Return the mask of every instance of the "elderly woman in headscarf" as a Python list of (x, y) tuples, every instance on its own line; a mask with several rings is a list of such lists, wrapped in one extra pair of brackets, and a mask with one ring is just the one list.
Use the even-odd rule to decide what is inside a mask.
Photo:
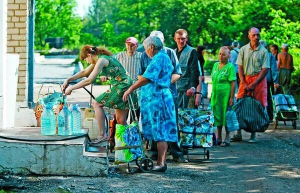
[[(221, 147), (225, 147), (230, 145), (230, 138), (228, 130), (226, 124), (226, 113), (228, 106), (232, 106), (234, 101), (234, 96), (236, 76), (235, 69), (233, 65), (228, 60), (230, 56), (230, 50), (228, 46), (223, 46), (220, 50), (218, 56), (219, 62), (215, 63), (211, 74), (212, 80), (212, 87), (211, 104), (214, 115), (214, 126), (217, 126), (217, 140)], [(222, 142), (222, 129), (224, 125), (225, 127), (226, 135), (224, 140)]]
[(152, 60), (141, 78), (135, 83), (124, 93), (123, 100), (126, 101), (129, 94), (141, 86), (140, 97), (141, 103), (140, 107), (141, 111), (141, 118), (143, 131), (143, 135), (146, 140), (153, 140), (157, 142), (158, 155), (157, 162), (152, 171), (159, 171), (163, 172), (167, 170), (166, 155), (168, 146), (167, 142), (177, 142), (178, 139), (176, 122), (175, 107), (170, 89), (171, 79), (173, 68), (172, 63), (168, 55), (162, 50), (163, 44), (159, 38), (155, 36), (151, 36), (144, 40), (143, 44), (146, 53)]

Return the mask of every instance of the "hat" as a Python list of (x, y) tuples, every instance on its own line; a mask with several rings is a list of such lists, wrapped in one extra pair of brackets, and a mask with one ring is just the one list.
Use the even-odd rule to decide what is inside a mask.
[(285, 49), (288, 48), (288, 44), (283, 44), (282, 43), (281, 48)]
[(156, 36), (162, 40), (160, 41), (164, 41), (164, 36), (162, 32), (160, 31), (152, 31), (150, 34), (150, 36)]
[(130, 37), (128, 38), (127, 38), (125, 42), (127, 43), (138, 44), (138, 40), (134, 37)]

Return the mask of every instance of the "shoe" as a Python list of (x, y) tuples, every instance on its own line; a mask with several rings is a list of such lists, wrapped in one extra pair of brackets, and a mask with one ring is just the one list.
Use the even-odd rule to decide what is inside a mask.
[(256, 143), (256, 133), (251, 133), (251, 136), (249, 140), (249, 143)]
[(218, 146), (222, 144), (222, 140), (217, 140), (217, 144)]
[(109, 137), (108, 136), (104, 137), (102, 136), (97, 137), (95, 140), (89, 142), (89, 144), (97, 144), (107, 141), (109, 141)]
[(239, 134), (234, 134), (232, 138), (229, 140), (237, 142), (238, 141), (242, 141), (242, 136)]
[(166, 164), (163, 166), (156, 165), (153, 167), (153, 171), (161, 172), (165, 172), (167, 169), (167, 164)]
[(230, 146), (230, 142), (223, 141), (220, 145), (220, 147), (226, 147)]
[(184, 156), (180, 156), (176, 158), (173, 158), (174, 161), (181, 163), (188, 163), (188, 160), (183, 157)]

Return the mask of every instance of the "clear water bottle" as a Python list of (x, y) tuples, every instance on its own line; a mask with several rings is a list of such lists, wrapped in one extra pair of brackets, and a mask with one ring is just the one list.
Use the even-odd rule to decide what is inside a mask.
[(71, 111), (70, 112), (68, 108), (65, 104), (60, 112), (58, 116), (58, 135), (66, 136), (68, 135), (72, 135), (73, 133), (73, 123)]
[(54, 113), (52, 108), (52, 104), (51, 103), (47, 103), (45, 108), (41, 116), (41, 134), (44, 135), (55, 135), (56, 133), (56, 117)]
[(82, 122), (81, 119), (81, 113), (78, 105), (73, 105), (71, 113), (72, 114), (73, 122), (72, 120), (73, 124), (73, 134), (77, 134), (81, 133)]
[(235, 131), (239, 129), (239, 123), (235, 112), (229, 107), (226, 113), (226, 119), (227, 127), (229, 132)]
[(238, 130), (239, 128), (239, 124), (237, 116), (235, 112), (234, 111), (233, 120), (233, 126), (235, 130)]

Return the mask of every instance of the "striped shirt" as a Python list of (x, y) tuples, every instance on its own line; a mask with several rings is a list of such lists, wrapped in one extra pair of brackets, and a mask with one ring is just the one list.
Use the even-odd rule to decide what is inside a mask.
[(116, 55), (116, 59), (121, 63), (130, 75), (133, 81), (135, 82), (137, 81), (139, 65), (140, 65), (141, 57), (142, 53), (138, 52), (136, 52), (131, 56), (128, 55), (125, 50), (125, 52), (121, 52)]

